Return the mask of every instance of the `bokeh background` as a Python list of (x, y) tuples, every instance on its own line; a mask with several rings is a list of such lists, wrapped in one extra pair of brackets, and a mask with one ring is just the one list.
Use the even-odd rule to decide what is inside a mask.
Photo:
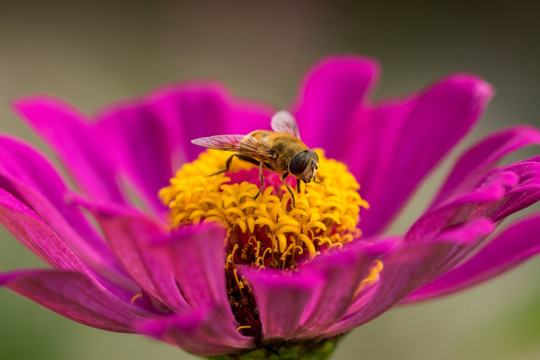
[[(462, 1), (443, 2), (279, 1), (65, 1), (0, 1), (0, 132), (14, 134), (46, 149), (9, 109), (9, 101), (19, 96), (37, 93), (53, 94), (63, 98), (90, 114), (109, 102), (146, 92), (162, 84), (189, 79), (215, 79), (225, 83), (235, 95), (269, 102), (277, 107), (286, 107), (294, 97), (299, 81), (308, 67), (325, 55), (339, 53), (363, 54), (378, 59), (385, 70), (374, 99), (403, 95), (422, 87), (447, 74), (462, 71), (478, 74), (494, 85), (497, 93), (481, 123), (467, 139), (465, 145), (491, 130), (517, 123), (540, 124), (539, 96), (540, 92), (540, 7), (529, 1)], [(395, 309), (346, 336), (334, 359), (540, 359), (540, 259), (535, 259), (510, 273), (477, 288), (437, 301)], [(139, 336), (109, 333), (82, 326), (50, 312), (17, 295), (0, 290), (0, 359), (194, 359), (180, 350)], [(0, 233), (0, 271), (42, 264), (3, 229)], [(456, 154), (452, 154), (415, 197), (404, 215), (389, 231), (403, 232), (427, 203)], [(537, 148), (520, 155), (537, 154)]]

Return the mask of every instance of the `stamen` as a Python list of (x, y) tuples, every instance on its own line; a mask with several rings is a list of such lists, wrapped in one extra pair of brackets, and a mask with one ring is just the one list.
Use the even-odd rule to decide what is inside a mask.
[(241, 331), (239, 330), (246, 329), (251, 329), (251, 326), (247, 325), (245, 325), (237, 327), (236, 331), (237, 330), (239, 332)]
[(235, 269), (234, 267), (233, 271), (236, 282), (239, 289), (242, 290), (244, 287), (244, 285), (242, 281), (240, 281), (238, 275), (236, 267)]
[(362, 290), (370, 286), (375, 284), (379, 281), (380, 275), (383, 269), (383, 262), (380, 260), (375, 260), (371, 266), (370, 269), (369, 275), (361, 281), (358, 288), (355, 293), (355, 296)]
[(130, 303), (132, 305), (134, 305), (134, 302), (138, 299), (143, 297), (142, 293), (137, 293), (139, 294), (136, 294), (131, 298)]

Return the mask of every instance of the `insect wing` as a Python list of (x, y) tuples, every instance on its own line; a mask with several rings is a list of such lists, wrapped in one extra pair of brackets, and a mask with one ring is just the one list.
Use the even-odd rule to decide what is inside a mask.
[(289, 134), (295, 136), (296, 138), (300, 139), (299, 131), (297, 123), (294, 117), (288, 112), (284, 110), (280, 110), (274, 115), (271, 120), (271, 125), (272, 129), (276, 132), (281, 132)]
[(258, 145), (258, 140), (254, 137), (243, 135), (219, 135), (215, 136), (194, 139), (191, 141), (193, 144), (208, 148), (229, 151), (234, 151), (255, 158), (265, 158), (272, 155), (269, 151)]
[(214, 149), (224, 150), (229, 151), (239, 151), (239, 145), (245, 136), (246, 135), (216, 135), (218, 136), (204, 137), (191, 140), (193, 144), (207, 148)]

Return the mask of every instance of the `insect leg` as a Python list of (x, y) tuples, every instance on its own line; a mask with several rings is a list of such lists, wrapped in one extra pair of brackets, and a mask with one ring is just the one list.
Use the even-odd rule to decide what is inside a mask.
[(286, 172), (282, 175), (281, 179), (284, 184), (286, 187), (292, 198), (292, 204), (294, 208), (295, 206), (295, 199), (294, 194), (289, 186), (285, 181), (289, 174), (289, 172)]
[(325, 188), (326, 188), (326, 187), (322, 181), (318, 181), (316, 177), (316, 175), (314, 175), (313, 180), (314, 183), (321, 185)]
[(219, 171), (212, 174), (206, 176), (212, 176), (227, 172), (228, 171), (229, 171), (231, 163), (232, 163), (232, 159), (236, 156), (238, 156), (238, 154), (233, 154), (228, 158), (226, 162), (226, 166), (225, 169)]
[(258, 192), (255, 196), (254, 199), (258, 199), (257, 198), (260, 194), (262, 190), (264, 185), (263, 170), (263, 161), (261, 160), (259, 164), (259, 175), (261, 184)]
[(297, 182), (296, 187), (297, 193), (300, 193), (301, 192), (300, 185), (301, 187), (301, 182), (299, 178), (297, 178), (296, 184)]

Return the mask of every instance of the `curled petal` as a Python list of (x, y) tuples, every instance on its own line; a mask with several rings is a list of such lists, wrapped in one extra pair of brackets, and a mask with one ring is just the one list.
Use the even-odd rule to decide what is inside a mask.
[(324, 278), (323, 286), (317, 296), (313, 297), (307, 306), (301, 321), (301, 331), (294, 337), (312, 337), (316, 336), (341, 319), (351, 304), (361, 281), (367, 274), (375, 258), (364, 247), (354, 244), (345, 248), (344, 250), (318, 257), (301, 267), (301, 274), (318, 274)]
[(253, 345), (253, 338), (242, 336), (228, 319), (228, 315), (224, 314), (222, 307), (203, 307), (193, 312), (182, 316), (176, 315), (154, 319), (141, 321), (136, 326), (138, 332), (169, 343), (177, 345), (187, 351), (202, 355), (214, 355), (234, 352), (240, 349), (248, 348)]
[(499, 221), (523, 209), (532, 205), (540, 200), (540, 158), (534, 158), (507, 166), (503, 168), (507, 171), (511, 171), (517, 174), (520, 180), (518, 184), (509, 191), (505, 201), (496, 211), (492, 216), (495, 221)]
[(305, 309), (324, 283), (324, 279), (321, 275), (316, 273), (299, 275), (297, 274), (285, 274), (276, 270), (268, 269), (257, 271), (253, 269), (245, 268), (241, 273), (246, 277), (253, 291), (258, 308), (265, 339), (279, 338), (284, 339), (290, 339), (294, 336), (296, 332)]
[(378, 284), (367, 292), (364, 296), (353, 303), (351, 307), (358, 310), (354, 312), (348, 311), (345, 317), (325, 332), (325, 338), (345, 332), (369, 322), (383, 313), (403, 299), (410, 293), (431, 280), (437, 275), (438, 270), (444, 267), (448, 261), (454, 257), (463, 247), (477, 242), (493, 230), (493, 225), (485, 219), (479, 219), (441, 233), (437, 238), (425, 243), (415, 243), (403, 242), (386, 256), (382, 257), (383, 267)]
[(511, 226), (493, 240), (468, 261), (432, 281), (414, 292), (405, 299), (406, 303), (421, 301), (445, 295), (462, 290), (490, 279), (504, 272), (509, 270), (539, 253), (540, 249), (540, 215), (534, 215)]
[(434, 267), (438, 265), (441, 259), (451, 248), (451, 243), (429, 243), (431, 244), (413, 245), (402, 246), (383, 260), (384, 267), (374, 294), (372, 294), (368, 302), (356, 312), (348, 315), (329, 329), (324, 332), (324, 337), (331, 337), (349, 331), (370, 321), (380, 315), (398, 302), (411, 292), (424, 283), (427, 275), (431, 272)]
[(439, 191), (432, 203), (432, 207), (453, 195), (465, 192), (475, 187), (480, 180), (506, 155), (521, 148), (535, 144), (540, 144), (540, 133), (536, 128), (521, 126), (519, 127), (513, 127), (490, 135), (476, 144), (464, 153), (457, 161), (450, 173), (444, 184)]
[(539, 185), (531, 185), (530, 178), (537, 178), (540, 173), (540, 164), (533, 162), (523, 162), (495, 170), (487, 176), (481, 182), (475, 189), (450, 199), (436, 207), (429, 210), (416, 221), (407, 233), (405, 238), (407, 242), (430, 241), (443, 229), (467, 222), (474, 218), (487, 217), (497, 221), (501, 219), (497, 214), (504, 206), (510, 196), (524, 193), (535, 189)]

